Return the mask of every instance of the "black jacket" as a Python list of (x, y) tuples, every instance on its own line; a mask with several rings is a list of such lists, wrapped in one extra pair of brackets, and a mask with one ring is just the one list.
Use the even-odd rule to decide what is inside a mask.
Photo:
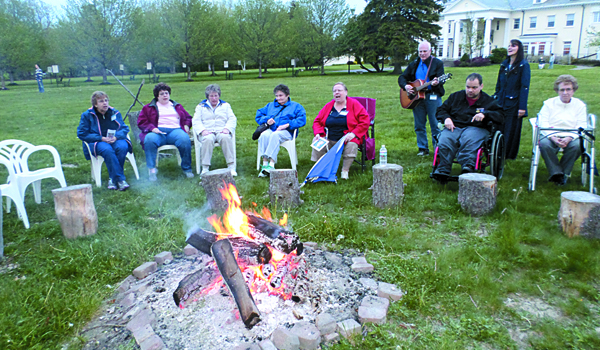
[[(455, 126), (461, 128), (469, 126), (474, 126), (490, 130), (492, 125), (491, 121), (497, 124), (502, 124), (504, 120), (503, 110), (498, 104), (496, 100), (481, 90), (479, 99), (470, 107), (467, 101), (465, 89), (451, 94), (437, 110), (436, 117), (443, 124), (446, 118), (450, 118), (453, 122)], [(474, 115), (481, 112), (484, 114), (485, 118), (481, 121), (477, 121), (471, 122)]]
[[(416, 71), (418, 66), (421, 62), (421, 58), (417, 58), (415, 61), (411, 62), (401, 75), (399, 76), (398, 81), (400, 88), (404, 90), (404, 88), (407, 84), (416, 80)], [(439, 59), (438, 59), (431, 56), (423, 62), (428, 66), (429, 66), (430, 61), (433, 60), (430, 67), (428, 76), (430, 81), (437, 77), (443, 76), (444, 72), (444, 67), (443, 62)], [(432, 92), (441, 97), (446, 93), (443, 87), (443, 82), (435, 86), (432, 86)]]

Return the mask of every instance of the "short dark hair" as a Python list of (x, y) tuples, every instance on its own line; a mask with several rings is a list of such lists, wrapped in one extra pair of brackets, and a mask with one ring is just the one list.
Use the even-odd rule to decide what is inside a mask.
[(108, 96), (105, 92), (101, 91), (95, 91), (91, 96), (91, 101), (93, 108), (97, 104), (97, 100), (103, 98), (109, 99), (108, 98)]
[(483, 80), (482, 76), (478, 73), (471, 73), (466, 79), (466, 81), (472, 81), (477, 79), (480, 86), (483, 82)]
[(171, 93), (171, 88), (166, 84), (161, 82), (161, 83), (156, 84), (153, 90), (154, 97), (157, 98), (161, 90), (162, 91), (168, 91), (170, 95)]
[(282, 92), (287, 96), (291, 95), (290, 94), (290, 90), (289, 87), (283, 84), (280, 84), (275, 87), (273, 92), (274, 94), (278, 92), (276, 91), (280, 91)]
[(558, 94), (559, 86), (562, 83), (570, 83), (572, 86), (573, 91), (577, 91), (578, 87), (578, 83), (576, 78), (571, 75), (560, 75), (556, 80), (554, 83), (554, 89)]

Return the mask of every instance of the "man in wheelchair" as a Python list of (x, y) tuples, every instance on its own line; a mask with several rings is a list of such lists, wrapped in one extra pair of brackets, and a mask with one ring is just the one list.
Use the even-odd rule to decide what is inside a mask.
[(439, 162), (431, 177), (445, 184), (449, 179), (453, 161), (455, 157), (462, 168), (462, 173), (474, 172), (477, 159), (477, 152), (491, 132), (492, 125), (504, 123), (502, 109), (492, 97), (482, 91), (483, 87), (483, 80), (481, 74), (473, 73), (467, 77), (465, 90), (452, 93), (437, 111), (437, 120), (443, 122), (445, 127), (440, 134), (438, 145), (437, 158)]
[[(560, 75), (554, 83), (554, 89), (559, 95), (545, 101), (539, 115), (539, 128), (550, 128), (557, 129), (557, 131), (547, 130), (542, 130), (539, 141), (540, 151), (550, 175), (549, 181), (563, 186), (570, 175), (575, 162), (583, 152), (576, 132), (564, 132), (564, 129), (587, 128), (587, 118), (586, 105), (579, 99), (573, 97), (574, 92), (578, 89), (577, 79), (570, 75)], [(564, 152), (559, 162), (557, 153), (561, 148)]]

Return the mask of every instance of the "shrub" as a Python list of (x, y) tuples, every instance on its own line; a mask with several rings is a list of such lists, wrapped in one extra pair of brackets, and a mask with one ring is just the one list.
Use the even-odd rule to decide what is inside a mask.
[(471, 62), (470, 66), (475, 67), (487, 66), (490, 65), (490, 58), (476, 57)]
[(491, 62), (491, 63), (498, 64), (505, 60), (507, 56), (507, 49), (505, 48), (496, 48), (491, 51), (491, 56), (489, 57)]
[(466, 52), (465, 55), (464, 53), (460, 59), (461, 62), (469, 62), (470, 60), (470, 58), (468, 54)]

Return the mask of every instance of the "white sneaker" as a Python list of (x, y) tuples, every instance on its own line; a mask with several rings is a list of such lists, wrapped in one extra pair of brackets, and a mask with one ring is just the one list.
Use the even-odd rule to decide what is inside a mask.
[(348, 180), (349, 178), (349, 173), (346, 171), (342, 171), (341, 174), (341, 179)]
[(231, 174), (234, 178), (235, 177), (237, 176), (237, 172), (233, 169), (230, 169)]

